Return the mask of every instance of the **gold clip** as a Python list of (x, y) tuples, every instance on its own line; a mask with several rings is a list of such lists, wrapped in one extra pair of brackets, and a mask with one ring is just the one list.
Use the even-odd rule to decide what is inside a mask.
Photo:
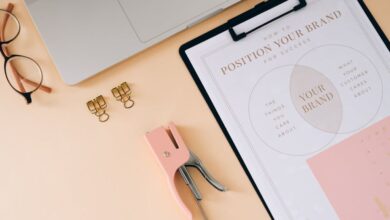
[(105, 100), (103, 96), (101, 95), (94, 99), (87, 102), (87, 106), (90, 112), (98, 117), (100, 122), (105, 122), (109, 119), (109, 115), (106, 112), (107, 105)]
[(134, 100), (131, 99), (131, 90), (127, 82), (123, 82), (123, 83), (119, 85), (119, 86), (112, 89), (111, 91), (116, 100), (121, 101), (126, 109), (132, 108), (133, 107), (135, 103)]

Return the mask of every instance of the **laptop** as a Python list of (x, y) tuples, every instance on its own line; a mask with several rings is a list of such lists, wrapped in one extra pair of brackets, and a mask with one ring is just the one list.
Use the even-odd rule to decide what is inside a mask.
[(25, 0), (26, 5), (32, 17), (41, 36), (44, 41), (53, 60), (65, 83), (72, 85), (76, 84), (145, 49), (188, 27), (211, 16), (240, 1), (239, 0), (121, 0)]

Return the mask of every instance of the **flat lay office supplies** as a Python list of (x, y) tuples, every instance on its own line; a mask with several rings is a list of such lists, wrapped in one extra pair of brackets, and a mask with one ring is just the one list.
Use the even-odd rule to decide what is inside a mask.
[(131, 56), (196, 23), (221, 11), (240, 0), (167, 0), (163, 1), (149, 0), (85, 0), (81, 1), (75, 0), (26, 0), (25, 2), (36, 25), (64, 81), (69, 84), (75, 84), (94, 75), (103, 70)]
[(161, 127), (149, 132), (145, 136), (147, 141), (151, 147), (160, 165), (165, 171), (171, 191), (175, 198), (178, 204), (187, 215), (188, 219), (192, 220), (193, 218), (192, 214), (180, 197), (176, 187), (175, 178), (176, 173), (180, 173), (186, 184), (190, 189), (193, 194), (202, 213), (203, 218), (207, 219), (200, 202), (202, 200), (202, 196), (198, 188), (186, 167), (193, 167), (199, 170), (203, 177), (215, 188), (220, 191), (226, 191), (226, 187), (225, 187), (215, 179), (210, 174), (197, 156), (192, 152), (188, 148), (175, 125), (171, 122), (167, 128)]
[(107, 104), (103, 96), (101, 95), (100, 95), (94, 99), (87, 102), (87, 107), (91, 113), (97, 116), (100, 122), (105, 122), (109, 119), (109, 115), (106, 112)]
[(362, 0), (269, 0), (182, 46), (180, 50), (182, 58), (230, 144), (262, 202), (266, 205), (270, 216), (275, 219), (315, 219), (319, 220), (346, 219), (387, 219), (390, 212), (388, 174), (390, 145), (387, 140), (388, 119), (384, 119), (390, 115), (390, 43)]
[(132, 92), (127, 82), (123, 82), (118, 86), (112, 89), (111, 91), (113, 95), (116, 99), (117, 100), (123, 103), (124, 107), (128, 109), (133, 107), (135, 103), (133, 99), (131, 98), (131, 94)]
[(21, 29), (20, 24), (16, 16), (12, 14), (14, 8), (14, 4), (8, 4), (7, 10), (0, 9), (0, 51), (4, 59), (4, 70), (7, 81), (12, 88), (14, 90), (25, 98), (28, 104), (32, 103), (31, 94), (40, 89), (48, 93), (52, 91), (50, 87), (43, 85), (43, 75), (42, 70), (38, 63), (33, 59), (27, 56), (14, 54), (10, 53), (6, 47), (10, 43), (14, 41), (19, 35)]

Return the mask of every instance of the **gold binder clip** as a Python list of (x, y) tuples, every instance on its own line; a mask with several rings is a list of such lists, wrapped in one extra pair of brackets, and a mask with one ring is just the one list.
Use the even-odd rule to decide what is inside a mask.
[(94, 99), (87, 102), (87, 106), (90, 112), (98, 117), (100, 122), (105, 122), (109, 119), (109, 115), (106, 112), (107, 105), (105, 100), (103, 96), (101, 95)]
[(123, 82), (123, 83), (119, 85), (119, 86), (112, 89), (111, 91), (116, 100), (120, 101), (123, 103), (124, 107), (128, 109), (133, 107), (135, 103), (134, 100), (131, 99), (131, 90), (127, 82)]

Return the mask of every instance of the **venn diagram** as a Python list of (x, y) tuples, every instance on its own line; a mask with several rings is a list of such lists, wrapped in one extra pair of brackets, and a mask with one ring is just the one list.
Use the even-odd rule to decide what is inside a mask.
[(375, 117), (381, 106), (383, 94), (382, 80), (373, 62), (361, 52), (349, 47), (340, 45), (326, 45), (311, 50), (301, 57), (295, 65), (287, 65), (276, 68), (261, 77), (253, 88), (248, 105), (250, 121), (255, 132), (262, 141), (272, 149), (284, 154), (293, 155), (305, 155), (317, 152), (326, 146), (336, 138), (338, 134), (347, 135), (365, 127)]

